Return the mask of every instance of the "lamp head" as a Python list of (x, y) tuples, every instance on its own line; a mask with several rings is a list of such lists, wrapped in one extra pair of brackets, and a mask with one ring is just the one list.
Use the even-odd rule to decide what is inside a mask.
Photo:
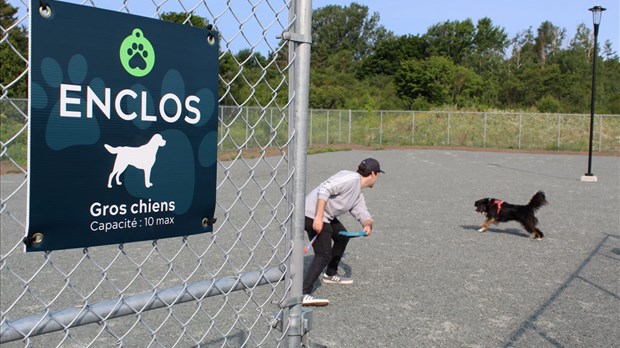
[(588, 10), (593, 12), (593, 23), (596, 27), (597, 26), (599, 25), (601, 20), (602, 12), (606, 10), (607, 9), (600, 6), (595, 6), (593, 7)]

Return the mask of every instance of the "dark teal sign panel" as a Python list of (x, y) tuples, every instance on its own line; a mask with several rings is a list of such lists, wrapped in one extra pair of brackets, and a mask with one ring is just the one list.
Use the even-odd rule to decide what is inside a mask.
[(46, 0), (48, 8), (39, 11), (40, 1), (31, 1), (31, 23), (30, 130), (29, 145), (28, 220), (25, 242), (27, 251), (45, 251), (184, 236), (213, 231), (216, 189), (218, 66), (218, 34), (214, 31), (85, 6)]

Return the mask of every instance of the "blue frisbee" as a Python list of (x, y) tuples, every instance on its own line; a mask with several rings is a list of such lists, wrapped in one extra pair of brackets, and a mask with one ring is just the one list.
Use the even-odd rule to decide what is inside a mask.
[(365, 236), (366, 235), (364, 231), (355, 232), (347, 231), (341, 231), (340, 230), (339, 235), (352, 238)]

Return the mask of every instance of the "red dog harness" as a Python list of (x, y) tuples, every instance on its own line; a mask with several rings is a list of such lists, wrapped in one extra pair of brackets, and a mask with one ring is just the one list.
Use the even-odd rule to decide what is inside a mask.
[(497, 205), (497, 214), (499, 215), (501, 208), (501, 207), (504, 202), (505, 201), (500, 200), (496, 200), (495, 199), (494, 204)]

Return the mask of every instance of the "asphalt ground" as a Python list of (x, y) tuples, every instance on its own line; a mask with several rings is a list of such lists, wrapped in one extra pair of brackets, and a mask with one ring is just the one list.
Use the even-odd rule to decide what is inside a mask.
[[(592, 170), (599, 182), (581, 182), (580, 178), (587, 169), (587, 155), (510, 153), (450, 150), (409, 149), (373, 151), (359, 150), (308, 155), (307, 191), (340, 169), (354, 169), (366, 157), (378, 158), (384, 171), (374, 188), (364, 190), (367, 204), (375, 219), (375, 231), (372, 236), (352, 240), (341, 264), (342, 272), (354, 278), (354, 284), (345, 286), (317, 284), (315, 295), (331, 300), (330, 306), (312, 309), (312, 326), (307, 338), (313, 347), (618, 347), (620, 334), (620, 156), (594, 156)], [(486, 233), (476, 232), (484, 217), (475, 213), (473, 202), (479, 198), (494, 197), (513, 203), (527, 203), (536, 190), (545, 190), (549, 204), (538, 211), (539, 227), (546, 234), (542, 241), (532, 240), (517, 222), (495, 225)], [(4, 268), (27, 279), (34, 271), (39, 273), (29, 284), (29, 289), (38, 296), (49, 297), (46, 287), (65, 287), (64, 278), (54, 269), (39, 270), (44, 255), (13, 251)], [(224, 338), (216, 331), (205, 339), (201, 347), (241, 346), (250, 334), (233, 322), (242, 319), (255, 320), (255, 313), (249, 308), (244, 313), (223, 313), (217, 319), (218, 325), (229, 330)], [(3, 212), (0, 247), (4, 256), (22, 239), (23, 227)], [(85, 284), (98, 284), (100, 271), (87, 262), (70, 276), (73, 286), (88, 288)], [(10, 304), (24, 288), (16, 277), (7, 273), (0, 286), (0, 302)], [(83, 255), (80, 249), (52, 253), (53, 265), (71, 270)], [(23, 187), (7, 201), (8, 212), (25, 222), (25, 191)], [(134, 276), (135, 265), (121, 257), (114, 263), (116, 282), (121, 285)], [(158, 332), (158, 343), (170, 347), (179, 335), (179, 326), (169, 320)], [(115, 246), (90, 248), (89, 257), (107, 266), (119, 251)], [(138, 324), (122, 342), (128, 347), (143, 347), (150, 333)], [(152, 242), (146, 241), (125, 245), (128, 256), (138, 259), (152, 251)], [(2, 197), (6, 197), (24, 181), (21, 175), (2, 175)], [(41, 311), (41, 307), (23, 301), (8, 313), (11, 319)], [(179, 253), (175, 261), (175, 271), (183, 273), (197, 261), (194, 253)], [(62, 332), (32, 338), (32, 346), (54, 346), (64, 340)], [(177, 255), (180, 241), (175, 238), (159, 241), (158, 248), (163, 255)], [(54, 310), (82, 302), (70, 291), (52, 302)], [(112, 320), (107, 326), (114, 332), (125, 332), (116, 327), (135, 325), (133, 316)], [(194, 250), (205, 250), (211, 240), (209, 235), (190, 237)], [(99, 326), (90, 325), (73, 332), (80, 338), (97, 337)], [(161, 273), (161, 263), (155, 258), (141, 267), (143, 274)], [(117, 298), (116, 289), (102, 287), (92, 300)], [(195, 304), (174, 306), (175, 316), (194, 315)], [(272, 296), (269, 286), (254, 290), (254, 298), (261, 303)], [(236, 232), (225, 230), (217, 238), (222, 247), (235, 240)], [(96, 347), (115, 346), (116, 339), (111, 335), (99, 335)], [(217, 199), (225, 206), (237, 196), (225, 187)], [(257, 260), (265, 260), (274, 248), (268, 244), (255, 250)], [(271, 177), (271, 167), (261, 167), (254, 175), (261, 183)], [(158, 324), (167, 312), (152, 311), (142, 315)], [(187, 332), (203, 332), (204, 321), (193, 320)], [(217, 312), (222, 298), (214, 298), (201, 304)], [(203, 263), (219, 261), (217, 249), (209, 249)], [(245, 248), (231, 249), (231, 260), (243, 260)], [(359, 230), (359, 225), (351, 216), (340, 219), (352, 230)], [(259, 197), (258, 189), (248, 185), (243, 189), (246, 197)], [(244, 293), (232, 293), (228, 300), (248, 301)], [(269, 328), (258, 324), (252, 337), (262, 335)], [(269, 214), (270, 206), (257, 205), (257, 214)], [(173, 277), (161, 286), (178, 286), (178, 280)], [(277, 310), (277, 305), (269, 303), (262, 309), (267, 312)], [(15, 341), (1, 346), (20, 347), (25, 342)], [(233, 175), (248, 175), (241, 165)], [(276, 346), (272, 341), (262, 347)], [(304, 259), (309, 264), (311, 252)], [(253, 263), (246, 270), (256, 270)]]
[[(373, 157), (379, 160), (384, 171), (374, 188), (364, 190), (366, 201), (375, 221), (373, 236), (351, 240), (341, 265), (341, 272), (355, 279), (352, 285), (318, 284), (313, 295), (331, 300), (331, 305), (312, 309), (312, 328), (308, 336), (311, 346), (344, 347), (619, 347), (620, 336), (620, 157), (594, 155), (591, 168), (599, 182), (581, 182), (580, 178), (587, 170), (587, 155), (511, 153), (441, 150), (386, 150), (325, 153), (309, 156), (307, 191), (339, 169), (355, 169), (362, 158)], [(538, 189), (546, 192), (549, 203), (537, 213), (540, 228), (545, 234), (544, 240), (531, 239), (516, 221), (493, 226), (485, 233), (476, 232), (484, 218), (474, 212), (474, 200), (486, 197), (495, 197), (511, 203), (525, 204)], [(350, 230), (359, 230), (359, 224), (350, 216), (341, 219)], [(306, 265), (312, 260), (311, 252), (305, 258)]]

